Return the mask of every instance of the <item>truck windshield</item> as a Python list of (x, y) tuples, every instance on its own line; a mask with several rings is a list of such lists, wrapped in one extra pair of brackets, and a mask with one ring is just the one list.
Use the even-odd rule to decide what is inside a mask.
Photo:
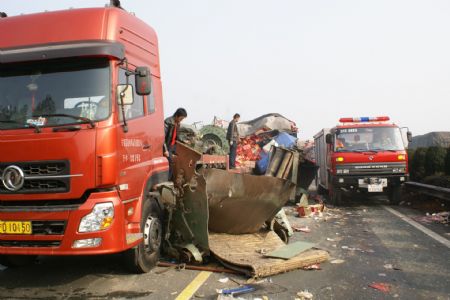
[(400, 129), (396, 127), (372, 127), (368, 128), (345, 128), (337, 129), (335, 139), (335, 152), (382, 151), (396, 151), (405, 149), (402, 138)]
[(109, 63), (107, 59), (93, 58), (71, 59), (15, 64), (0, 64), (0, 130), (35, 127), (40, 126), (53, 126), (84, 123), (107, 118), (110, 114), (111, 107), (110, 100), (110, 76)]

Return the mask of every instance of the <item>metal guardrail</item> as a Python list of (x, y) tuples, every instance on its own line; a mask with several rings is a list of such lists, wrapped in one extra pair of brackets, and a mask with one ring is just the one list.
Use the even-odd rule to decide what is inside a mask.
[(430, 185), (416, 182), (406, 182), (405, 184), (408, 191), (411, 191), (416, 192), (438, 198), (443, 200), (450, 201), (450, 188), (446, 188), (437, 186)]

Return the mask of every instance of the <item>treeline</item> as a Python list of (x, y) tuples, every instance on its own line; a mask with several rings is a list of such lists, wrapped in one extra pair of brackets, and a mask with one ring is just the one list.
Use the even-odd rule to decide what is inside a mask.
[(430, 147), (426, 148), (408, 149), (409, 163), (409, 167), (411, 179), (413, 181), (423, 182), (433, 184), (429, 181), (435, 181), (440, 178), (445, 181), (449, 181), (450, 171), (450, 148), (436, 147)]

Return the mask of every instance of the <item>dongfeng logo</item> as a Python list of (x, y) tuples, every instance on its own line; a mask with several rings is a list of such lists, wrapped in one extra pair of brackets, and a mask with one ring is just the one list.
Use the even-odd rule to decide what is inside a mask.
[(23, 187), (24, 183), (24, 174), (22, 169), (16, 166), (12, 165), (13, 166), (8, 166), (3, 172), (2, 177), (2, 181), (7, 190), (13, 191), (17, 191)]
[(368, 159), (372, 161), (374, 158), (373, 156), (369, 156)]

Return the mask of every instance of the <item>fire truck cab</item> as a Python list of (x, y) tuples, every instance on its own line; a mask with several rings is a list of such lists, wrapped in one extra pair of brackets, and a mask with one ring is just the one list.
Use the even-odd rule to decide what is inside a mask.
[(138, 272), (147, 272), (157, 262), (162, 236), (161, 207), (156, 196), (151, 192), (153, 186), (168, 179), (168, 163), (162, 152), (164, 136), (163, 107), (157, 37), (153, 29), (133, 15), (118, 7), (74, 9), (0, 18), (0, 263), (6, 265), (19, 265), (30, 261), (37, 255), (90, 255), (122, 252), (132, 269)]
[(401, 185), (409, 179), (407, 148), (407, 143), (413, 137), (409, 131), (405, 132), (395, 124), (389, 122), (389, 117), (385, 117), (341, 118), (337, 126), (331, 129), (324, 129), (314, 136), (316, 161), (319, 167), (316, 183), (319, 193), (328, 193), (332, 203), (341, 204), (343, 191), (359, 191), (365, 193), (386, 193), (391, 203), (399, 203), (401, 196)]

